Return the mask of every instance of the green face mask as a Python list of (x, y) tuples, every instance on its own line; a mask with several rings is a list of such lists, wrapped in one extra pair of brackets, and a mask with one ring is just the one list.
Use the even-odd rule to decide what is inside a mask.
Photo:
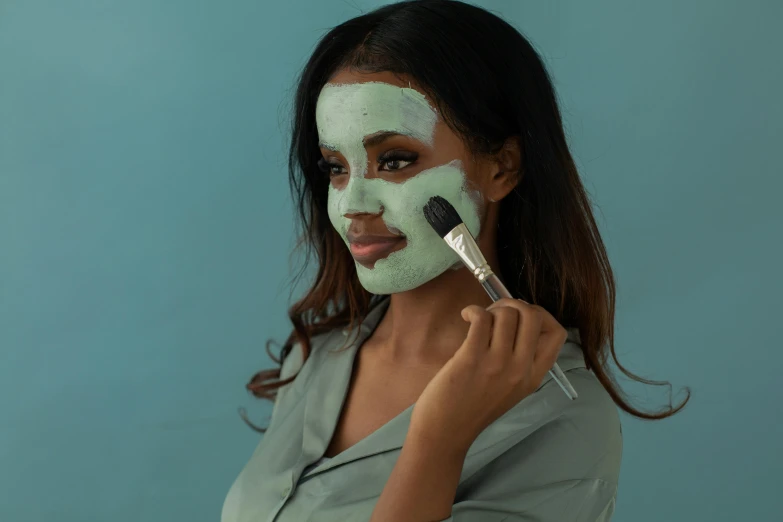
[(479, 192), (468, 189), (465, 173), (459, 160), (422, 171), (400, 184), (377, 178), (367, 179), (368, 158), (362, 140), (369, 135), (387, 131), (408, 135), (432, 146), (437, 113), (417, 90), (378, 82), (344, 84), (328, 84), (322, 89), (317, 103), (316, 118), (319, 139), (324, 145), (341, 153), (348, 163), (349, 179), (348, 184), (339, 190), (330, 185), (328, 195), (328, 213), (331, 222), (347, 244), (346, 234), (351, 220), (344, 215), (359, 212), (379, 214), (383, 206), (382, 218), (387, 227), (396, 228), (407, 237), (407, 245), (375, 263), (372, 270), (357, 262), (356, 267), (361, 284), (370, 292), (376, 294), (391, 294), (413, 289), (431, 280), (452, 267), (462, 267), (460, 259), (426, 221), (422, 210), (431, 196), (440, 195), (453, 205), (474, 237), (478, 236), (480, 226), (479, 207), (481, 199)]

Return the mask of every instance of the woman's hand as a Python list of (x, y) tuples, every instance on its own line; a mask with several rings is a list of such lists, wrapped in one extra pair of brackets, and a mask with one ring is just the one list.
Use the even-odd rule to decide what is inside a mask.
[(415, 404), (412, 413), (410, 430), (414, 436), (445, 444), (453, 444), (455, 450), (466, 452), (481, 432), (499, 417), (537, 389), (546, 373), (552, 368), (567, 337), (567, 331), (543, 308), (520, 300), (503, 298), (485, 309), (474, 304), (462, 310), (462, 318), (471, 323), (466, 339), (454, 355), (428, 384)]

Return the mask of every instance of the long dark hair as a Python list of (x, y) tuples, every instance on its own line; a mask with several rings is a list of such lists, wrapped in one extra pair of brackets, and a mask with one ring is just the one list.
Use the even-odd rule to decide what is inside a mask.
[[(579, 329), (585, 361), (618, 406), (627, 413), (643, 419), (661, 419), (677, 413), (690, 400), (690, 389), (681, 405), (650, 413), (632, 407), (607, 367), (609, 354), (627, 377), (650, 385), (671, 385), (635, 376), (618, 362), (614, 347), (615, 283), (612, 270), (584, 188), (567, 145), (553, 85), (541, 59), (529, 42), (513, 26), (482, 8), (454, 0), (412, 0), (387, 5), (338, 25), (322, 37), (299, 77), (296, 94), (288, 165), (291, 189), (301, 226), (300, 243), (306, 261), (316, 258), (319, 270), (309, 291), (288, 310), (293, 330), (276, 359), (266, 346), (268, 355), (281, 365), (295, 343), (300, 343), (305, 361), (310, 354), (312, 336), (362, 321), (377, 298), (360, 285), (350, 253), (330, 222), (327, 213), (328, 180), (315, 163), (321, 157), (315, 120), (316, 101), (322, 88), (334, 73), (347, 66), (363, 72), (387, 71), (412, 77), (434, 102), (447, 123), (477, 155), (495, 152), (508, 137), (519, 136), (522, 148), (521, 178), (515, 189), (500, 202), (497, 244), (501, 271), (512, 294), (547, 309), (562, 325)], [(259, 371), (246, 386), (256, 397), (274, 400), (277, 388), (294, 380), (294, 376), (280, 381), (280, 368)], [(259, 433), (267, 431), (252, 424), (243, 416), (246, 423)], [(295, 280), (303, 275), (304, 265)]]

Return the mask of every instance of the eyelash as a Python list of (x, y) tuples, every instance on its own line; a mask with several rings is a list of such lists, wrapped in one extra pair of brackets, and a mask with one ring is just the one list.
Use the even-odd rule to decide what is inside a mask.
[[(410, 164), (396, 169), (388, 170), (390, 172), (395, 172), (403, 169), (409, 166), (418, 159), (418, 154), (414, 153), (398, 151), (383, 154), (378, 160), (379, 164), (386, 164), (398, 161), (408, 162)], [(334, 168), (340, 169), (344, 167), (338, 163), (332, 163), (322, 157), (318, 159), (317, 164), (319, 169), (330, 177), (345, 174), (344, 172), (336, 173), (331, 170)]]

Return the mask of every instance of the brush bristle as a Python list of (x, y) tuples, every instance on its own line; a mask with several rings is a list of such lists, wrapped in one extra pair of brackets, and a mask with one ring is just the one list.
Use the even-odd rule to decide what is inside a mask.
[(435, 196), (430, 198), (428, 202), (423, 208), (425, 217), (434, 230), (443, 238), (452, 230), (463, 222), (458, 213), (450, 203), (441, 196)]

